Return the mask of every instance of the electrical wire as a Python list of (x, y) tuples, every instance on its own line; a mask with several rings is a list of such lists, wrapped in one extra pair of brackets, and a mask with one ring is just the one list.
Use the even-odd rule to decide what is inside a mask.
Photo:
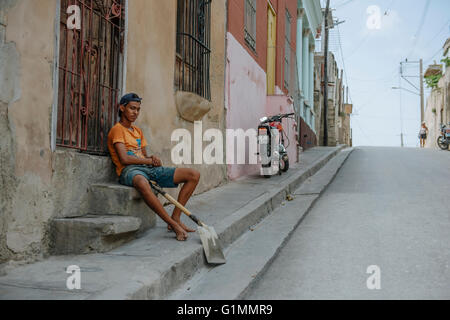
[(431, 40), (423, 47), (428, 47), (429, 45), (430, 44), (440, 35), (443, 30), (445, 30), (445, 27), (449, 26), (450, 20), (450, 19), (446, 21), (444, 25), (440, 28), (438, 33), (434, 35), (432, 39), (431, 37)]
[(430, 62), (430, 61), (434, 59), (434, 57), (442, 51), (443, 51), (443, 48), (440, 48), (432, 57), (426, 60), (425, 60), (424, 64), (426, 64)]
[(345, 65), (345, 61), (342, 48), (341, 36), (340, 31), (339, 24), (337, 25), (339, 44), (340, 50), (342, 62), (343, 64), (343, 69), (346, 82), (346, 85), (348, 89), (348, 97), (351, 103), (353, 104), (353, 103), (350, 92), (349, 85), (346, 68)]
[(413, 46), (409, 54), (408, 53), (408, 57), (411, 57), (414, 52), (424, 25), (427, 15), (431, 1), (432, 0), (427, 0), (419, 25), (418, 29), (415, 34), (414, 37), (415, 38), (414, 41)]
[(352, 2), (356, 1), (354, 0), (348, 0), (340, 4), (336, 5), (335, 6), (336, 9), (339, 8), (343, 7), (351, 3)]

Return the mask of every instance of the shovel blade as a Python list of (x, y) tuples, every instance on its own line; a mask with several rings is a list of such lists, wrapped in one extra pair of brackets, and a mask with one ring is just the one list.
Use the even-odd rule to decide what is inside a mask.
[(216, 232), (213, 227), (204, 225), (203, 227), (199, 226), (198, 231), (204, 250), (207, 262), (210, 264), (222, 264), (226, 263), (221, 244)]

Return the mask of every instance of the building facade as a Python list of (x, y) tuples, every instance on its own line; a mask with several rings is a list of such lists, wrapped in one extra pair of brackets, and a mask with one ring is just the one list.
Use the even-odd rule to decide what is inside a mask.
[(425, 77), (438, 75), (440, 78), (436, 86), (432, 90), (426, 101), (426, 107), (424, 116), (424, 120), (429, 130), (425, 146), (427, 148), (431, 148), (438, 149), (437, 140), (440, 135), (440, 128), (442, 124), (446, 124), (448, 126), (450, 123), (450, 46), (450, 38), (448, 38), (444, 45), (444, 49), (442, 59), (444, 60), (444, 64), (434, 64), (429, 66), (424, 75)]
[[(226, 117), (226, 128), (234, 131), (239, 130), (256, 130), (259, 124), (259, 119), (265, 116), (294, 112), (292, 96), (295, 88), (296, 67), (295, 63), (297, 2), (288, 0), (228, 0), (227, 36), (226, 34), (227, 49), (225, 97)], [(237, 149), (227, 153), (232, 163), (228, 163), (228, 177), (233, 180), (246, 175), (259, 174), (259, 166), (255, 164), (249, 164), (250, 152), (256, 152), (254, 148), (248, 145), (246, 149), (245, 163), (239, 163), (236, 157)], [(283, 123), (291, 145), (287, 149), (291, 161), (297, 160), (297, 152), (295, 121), (287, 120)], [(234, 137), (229, 137), (226, 144), (237, 146), (237, 141), (230, 141)]]
[[(334, 54), (329, 51), (328, 60), (328, 101), (327, 118), (328, 140), (328, 146), (335, 146), (341, 144), (352, 146), (352, 134), (350, 117), (352, 113), (353, 105), (348, 103), (348, 89), (343, 84), (343, 70), (339, 69), (335, 60)], [(317, 133), (318, 144), (323, 146), (324, 128), (324, 59), (323, 53), (316, 53), (315, 58), (315, 81), (314, 86), (315, 94), (314, 103), (315, 113), (318, 115), (316, 119), (316, 125), (319, 129)]]
[(319, 0), (302, 0), (298, 2), (297, 25), (297, 54), (296, 58), (298, 90), (294, 96), (295, 99), (296, 111), (299, 116), (300, 125), (298, 134), (300, 138), (300, 144), (303, 149), (307, 149), (316, 146), (318, 142), (317, 137), (317, 133), (321, 128), (316, 127), (318, 115), (314, 106), (315, 96), (315, 40), (321, 36), (322, 32), (322, 25), (323, 17), (321, 5)]
[[(171, 151), (176, 142), (170, 140), (175, 129), (185, 129), (199, 145), (191, 149), (204, 147), (202, 136), (195, 138), (194, 122), (199, 120), (203, 133), (210, 128), (225, 131), (224, 93), (225, 65), (226, 1), (182, 0), (103, 0), (99, 1), (59, 0), (9, 0), (0, 2), (0, 143), (1, 171), (0, 262), (12, 259), (33, 259), (47, 254), (49, 245), (49, 226), (52, 219), (84, 215), (88, 188), (93, 183), (118, 181), (106, 148), (107, 132), (117, 120), (118, 99), (124, 92), (137, 92), (143, 99), (141, 112), (137, 123), (149, 141), (151, 153), (158, 155), (166, 166), (173, 166)], [(182, 165), (198, 169), (202, 175), (197, 192), (202, 192), (227, 181), (226, 164), (205, 165), (191, 152), (191, 164)]]

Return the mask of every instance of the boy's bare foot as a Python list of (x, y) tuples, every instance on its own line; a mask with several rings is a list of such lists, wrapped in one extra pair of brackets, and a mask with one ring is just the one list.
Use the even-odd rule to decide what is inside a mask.
[[(175, 227), (176, 239), (179, 241), (186, 241), (188, 237), (188, 235), (186, 231), (184, 231), (184, 229), (180, 226), (176, 226), (178, 227)], [(172, 231), (172, 228), (171, 229)]]
[[(191, 233), (197, 232), (193, 229), (191, 229), (189, 228), (180, 221), (177, 221), (175, 220), (181, 227), (184, 231)], [(168, 227), (168, 231), (172, 231), (172, 228), (169, 224)]]

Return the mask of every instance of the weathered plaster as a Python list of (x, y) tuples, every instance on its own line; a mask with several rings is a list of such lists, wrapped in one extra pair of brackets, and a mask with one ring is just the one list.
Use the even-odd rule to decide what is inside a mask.
[(50, 126), (49, 121), (53, 93), (52, 82), (53, 40), (54, 30), (53, 25), (56, 0), (46, 0), (38, 2), (22, 0), (8, 2), (9, 6), (4, 14), (6, 22), (5, 41), (1, 48), (6, 50), (6, 55), (1, 54), (2, 81), (1, 103), (2, 107), (2, 147), (7, 149), (5, 153), (8, 158), (2, 162), (2, 180), (6, 195), (6, 209), (1, 218), (3, 227), (2, 232), (1, 247), (7, 249), (0, 252), (2, 261), (10, 258), (19, 259), (30, 259), (45, 254), (45, 226), (52, 213), (51, 201), (48, 196), (51, 188), (51, 158), (49, 132)]
[(12, 201), (17, 185), (17, 180), (14, 175), (15, 169), (15, 146), (13, 142), (14, 131), (13, 124), (10, 120), (9, 113), (10, 105), (20, 97), (20, 85), (18, 76), (20, 67), (19, 60), (19, 54), (14, 43), (10, 41), (6, 42), (7, 11), (17, 2), (12, 0), (0, 1), (0, 169), (0, 188), (1, 192), (0, 203), (0, 263), (9, 259), (13, 256), (13, 252), (7, 247), (7, 240), (8, 220), (12, 213)]
[[(228, 48), (227, 49), (227, 59), (228, 57), (226, 92), (228, 93), (227, 100), (227, 129), (242, 129), (245, 131), (249, 129), (257, 129), (259, 123), (259, 119), (266, 115), (266, 97), (267, 79), (265, 71), (261, 68), (253, 58), (242, 46), (231, 33), (227, 33)], [(258, 174), (259, 170), (259, 166), (255, 164), (249, 164), (245, 165), (237, 164), (228, 164), (228, 178), (235, 179), (245, 175)]]

